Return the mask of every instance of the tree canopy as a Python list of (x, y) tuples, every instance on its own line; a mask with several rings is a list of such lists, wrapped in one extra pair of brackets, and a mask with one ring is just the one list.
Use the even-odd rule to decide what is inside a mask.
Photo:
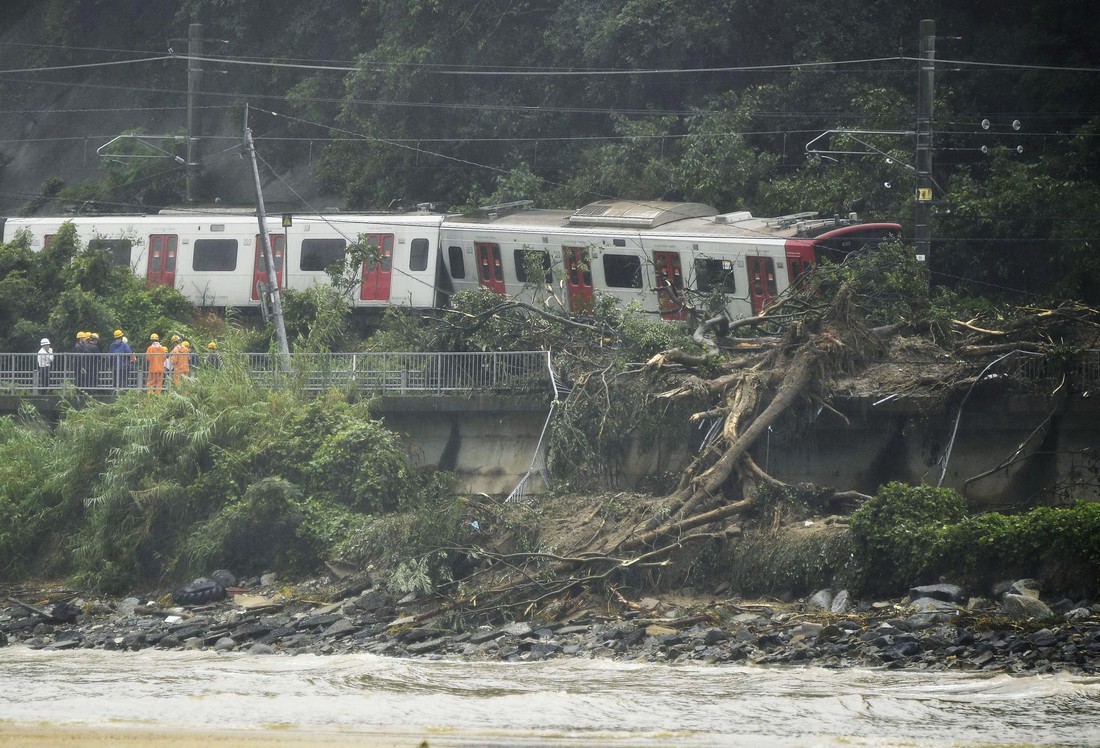
[[(798, 212), (843, 213), (861, 197), (866, 218), (911, 222), (920, 19), (936, 21), (932, 281), (971, 292), (1097, 298), (1100, 288), (1092, 245), (1100, 216), (1096, 101), (1100, 75), (1095, 69), (1100, 19), (1083, 0), (1054, 3), (833, 3), (826, 12), (811, 2), (608, 0), (602, 2), (498, 0), (470, 4), (437, 0), (322, 0), (306, 5), (277, 0), (262, 5), (236, 0), (142, 3), (137, 13), (127, 3), (98, 0), (54, 0), (17, 7), (14, 12), (36, 20), (33, 63), (45, 65), (100, 59), (107, 53), (184, 47), (189, 23), (202, 23), (208, 64), (203, 86), (206, 131), (238, 133), (245, 101), (269, 178), (304, 167), (349, 209), (380, 209), (430, 200), (456, 205), (525, 198), (547, 207), (574, 207), (598, 198), (680, 198), (765, 216)], [(72, 201), (105, 200), (147, 208), (179, 199), (182, 170), (165, 174), (115, 164), (97, 189), (69, 184), (52, 192)], [(79, 85), (124, 86), (130, 104), (181, 108), (178, 61), (69, 74)], [(16, 80), (3, 84), (12, 101), (35, 101), (33, 91)], [(207, 185), (219, 184), (220, 151), (204, 165)], [(177, 112), (172, 133), (184, 125)]]

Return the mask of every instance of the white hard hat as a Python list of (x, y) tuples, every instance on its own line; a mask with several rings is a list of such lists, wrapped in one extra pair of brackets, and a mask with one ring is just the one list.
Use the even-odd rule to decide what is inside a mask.
[(50, 345), (50, 340), (47, 338), (42, 338), (40, 342), (40, 345)]

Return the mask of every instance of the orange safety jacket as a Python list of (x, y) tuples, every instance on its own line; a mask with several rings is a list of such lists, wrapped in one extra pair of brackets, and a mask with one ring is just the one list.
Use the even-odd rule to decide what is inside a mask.
[(148, 369), (150, 373), (159, 372), (163, 373), (165, 370), (167, 349), (158, 342), (150, 345), (146, 350), (148, 363)]
[(177, 344), (171, 351), (173, 375), (176, 377), (189, 375), (190, 359), (190, 350), (181, 344)]

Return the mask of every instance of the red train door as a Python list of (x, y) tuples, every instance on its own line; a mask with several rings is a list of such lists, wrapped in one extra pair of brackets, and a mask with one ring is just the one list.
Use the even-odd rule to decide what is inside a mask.
[(789, 285), (793, 287), (801, 280), (812, 267), (815, 260), (812, 242), (804, 240), (789, 240), (786, 244), (786, 255), (788, 278)]
[[(256, 301), (260, 300), (260, 290), (261, 284), (268, 285), (268, 275), (266, 262), (262, 248), (262, 236), (257, 234), (255, 246), (256, 250), (251, 295), (252, 300)], [(281, 289), (285, 288), (283, 269), (283, 260), (285, 252), (286, 237), (282, 234), (269, 234), (278, 287)]]
[(361, 291), (359, 300), (370, 301), (388, 301), (390, 297), (392, 277), (392, 263), (394, 243), (394, 237), (391, 233), (386, 235), (372, 235), (364, 238), (373, 249), (377, 249), (377, 255), (363, 263)]
[(154, 285), (174, 286), (178, 240), (177, 235), (150, 235), (147, 270), (147, 281)]
[(580, 247), (562, 247), (563, 259), (570, 310), (575, 313), (588, 311), (592, 305), (593, 291), (591, 267), (587, 249)]
[(475, 250), (476, 260), (479, 270), (479, 281), (481, 286), (489, 289), (501, 295), (505, 295), (505, 283), (501, 258), (500, 245), (493, 243), (475, 243)]
[(654, 251), (655, 274), (659, 305), (662, 318), (668, 320), (682, 320), (686, 318), (686, 314), (683, 304), (683, 277), (679, 253), (667, 251)]
[(773, 258), (764, 256), (747, 256), (746, 260), (753, 311), (757, 314), (778, 295), (775, 273), (775, 267)]

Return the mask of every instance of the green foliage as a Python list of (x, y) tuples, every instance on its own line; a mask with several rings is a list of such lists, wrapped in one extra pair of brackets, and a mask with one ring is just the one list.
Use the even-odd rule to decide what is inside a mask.
[(107, 212), (125, 212), (143, 208), (157, 208), (183, 202), (185, 195), (185, 170), (182, 163), (186, 154), (186, 136), (182, 134), (170, 139), (143, 137), (144, 133), (140, 129), (127, 132), (104, 150), (104, 173), (102, 177), (56, 190), (56, 198), (84, 210)]
[[(396, 435), (384, 428), (380, 422), (369, 420), (343, 421), (335, 430), (326, 433), (308, 467), (307, 476), (317, 495), (325, 497), (366, 513), (378, 513), (395, 510), (412, 499), (416, 486), (410, 466), (402, 460), (377, 458), (382, 455), (400, 455), (402, 450)], [(372, 454), (376, 459), (362, 459), (365, 454)]]
[(70, 222), (62, 225), (50, 246), (38, 252), (30, 251), (22, 237), (0, 247), (0, 348), (8, 350), (35, 350), (39, 338), (46, 336), (54, 340), (56, 350), (64, 350), (79, 330), (96, 331), (103, 335), (114, 329), (123, 328), (132, 341), (144, 340), (150, 332), (189, 331), (189, 321), (194, 312), (192, 305), (176, 289), (162, 286), (149, 288), (126, 267), (113, 265), (107, 253), (85, 249)]
[(40, 541), (40, 534), (27, 532), (28, 527), (37, 523), (57, 524), (65, 512), (57, 503), (40, 501), (41, 486), (53, 472), (57, 457), (47, 427), (34, 412), (28, 410), (17, 420), (11, 417), (0, 418), (0, 493), (0, 574), (10, 578), (30, 570)]
[(933, 316), (933, 294), (930, 287), (927, 265), (916, 260), (913, 248), (898, 240), (888, 240), (873, 249), (849, 254), (839, 264), (827, 261), (821, 262), (811, 277), (810, 287), (804, 293), (831, 298), (843, 284), (849, 286), (856, 293), (856, 303), (868, 325), (874, 326), (928, 319)]
[(1100, 504), (1081, 502), (1071, 508), (1040, 507), (1018, 515), (991, 513), (967, 516), (963, 499), (953, 491), (922, 486), (914, 488), (891, 482), (852, 516), (851, 526), (856, 584), (869, 593), (897, 594), (913, 584), (933, 582), (942, 577), (980, 591), (989, 590), (994, 583), (1010, 578), (1033, 577), (1043, 580), (1049, 588), (1081, 595), (1093, 595), (1100, 587)]
[(270, 477), (249, 485), (242, 496), (230, 498), (207, 519), (198, 523), (184, 543), (186, 554), (184, 570), (192, 575), (204, 574), (215, 568), (229, 568), (241, 575), (259, 574), (271, 569), (278, 569), (285, 573), (303, 573), (316, 569), (326, 549), (324, 540), (316, 532), (309, 515), (324, 511), (321, 504), (305, 500), (299, 487), (282, 478)]
[(58, 549), (55, 572), (73, 574), (77, 582), (100, 590), (121, 591), (164, 578), (183, 579), (222, 566), (244, 570), (307, 571), (361, 525), (362, 510), (383, 511), (416, 506), (426, 490), (442, 501), (451, 484), (413, 472), (396, 437), (371, 418), (365, 404), (349, 403), (333, 392), (324, 401), (287, 391), (270, 392), (256, 389), (244, 373), (228, 366), (219, 371), (201, 371), (185, 392), (175, 391), (159, 398), (133, 392), (114, 402), (70, 412), (51, 435), (41, 424), (0, 421), (0, 520), (0, 569), (33, 569), (37, 553)]
[(920, 581), (927, 576), (930, 552), (944, 527), (959, 522), (966, 514), (965, 501), (956, 491), (926, 486), (910, 486), (895, 482), (883, 486), (877, 494), (852, 515), (851, 524), (854, 552), (863, 587), (870, 591), (883, 590), (892, 592)]
[(994, 584), (1007, 578), (1032, 577), (1042, 579), (1048, 588), (1090, 597), (1100, 588), (1100, 504), (1080, 502), (1071, 508), (1040, 507), (1016, 516), (990, 513), (968, 517), (942, 531), (929, 566), (933, 573), (949, 574), (979, 590), (988, 590)]
[(622, 318), (622, 324), (619, 334), (622, 349), (621, 356), (628, 361), (646, 361), (657, 353), (675, 348), (691, 349), (694, 345), (688, 335), (679, 327), (657, 319), (647, 319), (638, 315), (627, 315)]
[(347, 350), (351, 341), (350, 313), (351, 309), (346, 298), (334, 287), (316, 285), (303, 291), (284, 291), (282, 297), (286, 334), (295, 351), (305, 353), (320, 353)]

